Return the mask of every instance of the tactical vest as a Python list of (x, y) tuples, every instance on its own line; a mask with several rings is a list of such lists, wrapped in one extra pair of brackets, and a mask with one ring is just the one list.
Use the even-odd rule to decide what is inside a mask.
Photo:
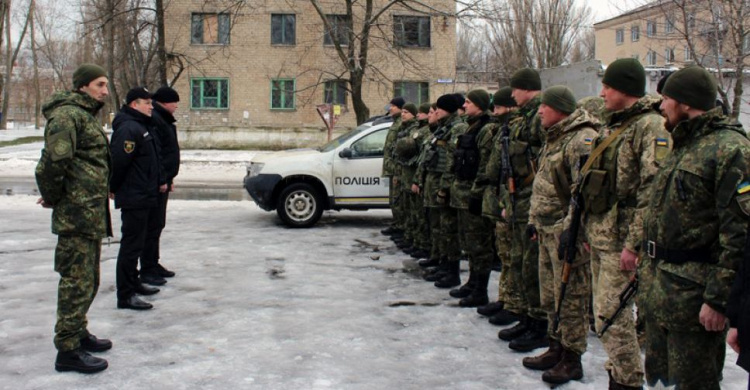
[[(595, 157), (588, 170), (583, 173), (584, 177), (581, 191), (584, 199), (584, 209), (587, 213), (594, 214), (601, 214), (606, 212), (612, 208), (616, 203), (626, 207), (634, 207), (636, 204), (636, 198), (619, 199), (616, 192), (617, 176), (617, 159), (620, 147), (625, 138), (621, 133), (600, 155)], [(593, 141), (592, 146), (592, 151), (607, 138), (600, 136)], [(627, 126), (631, 123), (627, 123), (622, 126)]]
[[(530, 129), (532, 116), (528, 118), (519, 117), (511, 122), (511, 127), (513, 131), (509, 145), (509, 154), (510, 160), (513, 170), (513, 175), (519, 184), (526, 186), (531, 184), (536, 167), (535, 166), (540, 150), (540, 145), (534, 145), (529, 142), (531, 138), (531, 133)], [(519, 121), (525, 121), (523, 128), (517, 125)]]
[(447, 144), (450, 138), (450, 129), (452, 127), (442, 127), (437, 130), (430, 141), (425, 157), (425, 164), (427, 171), (432, 172), (443, 173), (447, 172), (448, 162), (448, 157)]
[(475, 180), (479, 168), (480, 152), (477, 143), (477, 135), (479, 130), (468, 133), (465, 133), (458, 136), (457, 147), (454, 153), (454, 160), (455, 174), (459, 180)]
[[(570, 173), (572, 168), (567, 166), (565, 157), (568, 144), (572, 141), (572, 139), (576, 136), (577, 132), (571, 132), (562, 136), (566, 138), (551, 150), (545, 153), (545, 155), (556, 155), (560, 153), (561, 157), (555, 167), (551, 167), (551, 173), (552, 183), (559, 199), (563, 206), (570, 204), (572, 175)], [(550, 143), (547, 143), (545, 147), (549, 147)]]

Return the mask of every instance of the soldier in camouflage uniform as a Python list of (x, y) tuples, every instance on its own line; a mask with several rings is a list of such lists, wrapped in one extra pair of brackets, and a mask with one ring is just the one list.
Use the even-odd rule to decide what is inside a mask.
[[(413, 237), (413, 250), (410, 255), (415, 258), (429, 258), (432, 246), (429, 233), (429, 223), (427, 219), (427, 210), (424, 206), (422, 196), (417, 193), (413, 192), (413, 185), (418, 166), (422, 145), (431, 133), (429, 127), (427, 118), (430, 107), (430, 103), (423, 103), (418, 109), (415, 108), (417, 124), (402, 138), (398, 140), (396, 148), (404, 152), (400, 162), (402, 166), (401, 180), (405, 199), (408, 199), (408, 207), (406, 208), (408, 225)], [(408, 104), (403, 107), (408, 111), (412, 108)]]
[(591, 96), (580, 99), (577, 104), (577, 107), (587, 111), (590, 116), (595, 119), (600, 123), (606, 123), (607, 119), (605, 116), (607, 113), (604, 106), (604, 100), (599, 96)]
[(394, 177), (394, 187), (398, 189), (398, 197), (400, 200), (396, 206), (398, 209), (397, 214), (403, 215), (403, 241), (398, 245), (404, 252), (408, 254), (418, 249), (415, 241), (415, 237), (418, 230), (412, 222), (411, 215), (411, 185), (413, 173), (413, 169), (408, 166), (408, 162), (417, 152), (415, 143), (409, 139), (410, 134), (419, 128), (419, 124), (416, 118), (417, 108), (413, 103), (406, 103), (402, 109), (401, 118), (402, 122), (394, 142), (393, 153), (392, 159), (398, 173)]
[(649, 259), (650, 263), (640, 263), (640, 273), (654, 273), (653, 282), (644, 286), (649, 303), (644, 310), (650, 320), (646, 322), (646, 377), (650, 385), (660, 381), (683, 390), (718, 390), (724, 362), (706, 357), (717, 356), (719, 350), (724, 350), (727, 307), (731, 286), (742, 259), (747, 229), (746, 217), (750, 212), (750, 143), (741, 125), (723, 115), (720, 108), (714, 106), (717, 87), (714, 77), (701, 67), (689, 67), (672, 74), (664, 85), (661, 109), (674, 142), (674, 149), (656, 175), (643, 224), (644, 228), (643, 256)]
[(425, 204), (445, 206), (440, 213), (440, 232), (437, 238), (442, 256), (440, 266), (442, 272), (438, 273), (439, 279), (435, 281), (435, 286), (439, 288), (450, 288), (460, 284), (460, 252), (458, 240), (457, 221), (457, 211), (449, 206), (450, 198), (450, 184), (453, 180), (453, 174), (448, 170), (449, 162), (452, 158), (452, 154), (450, 141), (454, 134), (459, 134), (465, 131), (467, 125), (459, 118), (456, 112), (459, 106), (459, 102), (454, 95), (444, 95), (437, 99), (435, 117), (438, 122), (438, 127), (429, 140), (425, 154), (424, 163), (428, 174), (434, 172), (440, 174), (428, 178), (424, 183)]
[(401, 111), (405, 103), (404, 99), (400, 96), (392, 99), (389, 105), (389, 114), (393, 119), (393, 123), (388, 131), (384, 145), (384, 156), (383, 161), (382, 176), (388, 178), (389, 184), (389, 199), (393, 215), (393, 220), (392, 225), (380, 232), (386, 235), (398, 237), (403, 233), (403, 220), (399, 212), (397, 205), (399, 193), (394, 182), (395, 171), (397, 167), (393, 159), (396, 138), (401, 124)]
[[(574, 194), (572, 184), (578, 181), (581, 157), (589, 153), (592, 139), (597, 137), (596, 122), (586, 110), (576, 109), (576, 100), (571, 90), (564, 86), (553, 86), (544, 91), (539, 112), (542, 125), (546, 131), (546, 142), (539, 159), (539, 170), (534, 181), (527, 234), (539, 242), (539, 270), (541, 305), (547, 313), (550, 348), (540, 356), (524, 358), (523, 365), (529, 369), (546, 370), (542, 376), (543, 381), (558, 384), (583, 378), (581, 358), (587, 347), (587, 319), (590, 294), (590, 273), (588, 258), (584, 253), (581, 239), (571, 269), (564, 300), (560, 301), (560, 291), (563, 263), (557, 252), (560, 237), (570, 201)], [(559, 328), (555, 334), (553, 327), (557, 301), (561, 304)]]
[[(600, 330), (603, 325), (601, 318), (610, 318), (619, 304), (619, 295), (628, 284), (635, 271), (636, 255), (642, 239), (643, 216), (651, 193), (651, 186), (661, 160), (669, 153), (670, 138), (663, 125), (663, 119), (653, 108), (652, 98), (645, 95), (645, 71), (637, 59), (618, 59), (610, 64), (604, 75), (602, 92), (609, 121), (602, 128), (593, 143), (591, 156), (582, 170), (584, 177), (581, 189), (584, 201), (584, 225), (591, 251), (592, 286), (596, 329)], [(610, 377), (609, 389), (641, 389), (643, 381), (643, 371), (633, 315), (619, 315), (601, 339), (609, 358), (605, 365)], [(632, 301), (623, 313), (632, 311)]]
[(463, 133), (456, 133), (452, 139), (453, 158), (449, 160), (449, 170), (453, 175), (453, 180), (450, 184), (450, 205), (458, 212), (459, 245), (468, 258), (470, 271), (469, 280), (461, 287), (450, 292), (451, 297), (461, 298), (459, 305), (463, 307), (474, 307), (488, 304), (487, 286), (494, 257), (493, 238), (494, 224), (491, 220), (482, 216), (482, 196), (484, 192), (484, 186), (480, 186), (472, 193), (479, 168), (487, 163), (492, 147), (492, 142), (497, 128), (488, 111), (490, 107), (490, 94), (483, 90), (477, 89), (469, 92), (466, 96), (464, 106), (467, 117), (467, 127)]
[(510, 341), (509, 348), (526, 353), (534, 349), (548, 346), (547, 331), (547, 313), (540, 307), (538, 261), (538, 244), (530, 239), (526, 233), (533, 181), (536, 173), (537, 157), (543, 145), (543, 132), (537, 111), (540, 104), (541, 80), (538, 72), (528, 67), (515, 72), (511, 79), (512, 95), (520, 108), (509, 124), (509, 157), (512, 169), (512, 178), (515, 183), (515, 194), (511, 196), (507, 180), (503, 180), (506, 192), (504, 215), (511, 224), (511, 266), (506, 271), (510, 273), (509, 277), (516, 279), (515, 284), (520, 287), (519, 296), (506, 302), (506, 309), (520, 317), (520, 323), (511, 328), (502, 330), (498, 333), (499, 339)]
[[(480, 164), (473, 194), (477, 188), (484, 188), (482, 207), (482, 214), (495, 222), (495, 245), (496, 255), (500, 259), (503, 270), (510, 269), (510, 225), (502, 216), (504, 193), (504, 187), (500, 181), (501, 156), (502, 152), (501, 141), (501, 128), (508, 124), (517, 108), (517, 102), (512, 98), (512, 87), (503, 87), (497, 91), (493, 97), (494, 113), (493, 122), (497, 124), (498, 129), (493, 140), (492, 148), (486, 164)], [(518, 291), (518, 287), (514, 287), (509, 272), (501, 272), (499, 279), (498, 297), (497, 301), (478, 308), (477, 313), (490, 317), (489, 322), (498, 325), (507, 325), (516, 321), (517, 317), (504, 309), (505, 303), (513, 295), (512, 291)]]
[(42, 109), (47, 122), (45, 129), (45, 145), (36, 169), (36, 180), (41, 196), (38, 202), (44, 207), (52, 209), (52, 233), (59, 235), (55, 255), (55, 269), (59, 274), (57, 319), (54, 342), (58, 352), (55, 365), (56, 370), (92, 373), (104, 370), (108, 365), (106, 360), (92, 356), (87, 352), (101, 352), (112, 348), (110, 340), (97, 338), (88, 332), (86, 315), (97, 293), (100, 277), (101, 240), (106, 236), (112, 236), (111, 221), (109, 210), (108, 190), (111, 162), (107, 137), (95, 116), (103, 106), (108, 94), (108, 81), (105, 70), (96, 65), (84, 64), (73, 73), (74, 90), (55, 93)]

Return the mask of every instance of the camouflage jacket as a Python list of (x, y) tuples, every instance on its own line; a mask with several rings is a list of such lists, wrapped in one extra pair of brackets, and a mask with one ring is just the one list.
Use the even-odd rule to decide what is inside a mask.
[(468, 125), (461, 116), (456, 113), (448, 116), (440, 120), (440, 127), (436, 133), (442, 133), (446, 135), (444, 139), (446, 142), (444, 149), (445, 165), (444, 172), (441, 178), (439, 189), (448, 194), (449, 198), (451, 197), (451, 188), (455, 179), (454, 166), (454, 156), (456, 149), (456, 141), (458, 136), (466, 132)]
[[(467, 119), (467, 128), (464, 134), (475, 133), (474, 141), (479, 154), (476, 175), (482, 166), (487, 164), (492, 148), (492, 142), (497, 126), (493, 121), (489, 113), (483, 113), (479, 116)], [(474, 188), (476, 177), (471, 180), (461, 179), (456, 171), (455, 158), (450, 160), (450, 168), (454, 173), (454, 180), (451, 185), (450, 194), (450, 206), (457, 209), (468, 209), (469, 197), (481, 198), (485, 186), (475, 189)], [(457, 150), (459, 139), (458, 133), (452, 140), (454, 150)]]
[(435, 195), (439, 186), (440, 180), (442, 173), (429, 169), (427, 165), (431, 162), (428, 161), (428, 151), (436, 147), (434, 134), (438, 130), (439, 124), (428, 125), (428, 132), (420, 147), (420, 154), (418, 158), (418, 163), (416, 172), (413, 178), (413, 183), (420, 187), (425, 207), (446, 207), (437, 203)]
[(510, 158), (516, 187), (515, 200), (515, 207), (511, 207), (510, 195), (507, 191), (507, 182), (502, 183), (506, 186), (505, 198), (506, 212), (506, 218), (521, 224), (527, 224), (533, 181), (539, 153), (544, 143), (544, 133), (542, 129), (540, 120), (537, 114), (541, 101), (541, 97), (537, 95), (518, 110), (517, 114), (513, 118), (510, 123)]
[[(574, 184), (578, 180), (581, 156), (589, 154), (592, 141), (597, 135), (595, 119), (585, 110), (577, 109), (571, 115), (546, 130), (546, 142), (540, 154), (538, 171), (533, 184), (533, 190), (530, 203), (529, 223), (539, 226), (545, 226), (561, 223), (567, 214), (570, 197), (573, 196)], [(561, 190), (565, 191), (566, 198), (561, 199)]]
[(81, 236), (93, 239), (98, 239), (112, 235), (108, 195), (108, 183), (111, 172), (111, 159), (108, 139), (100, 124), (94, 116), (104, 105), (86, 94), (70, 91), (55, 93), (41, 109), (47, 121), (45, 132), (45, 144), (35, 171), (38, 188), (45, 202), (53, 205), (52, 220), (52, 232), (59, 235)]
[(504, 126), (509, 124), (516, 112), (512, 111), (495, 118), (497, 125), (497, 130), (493, 142), (491, 151), (486, 164), (480, 166), (476, 181), (483, 185), (485, 181), (487, 184), (483, 198), (482, 214), (497, 220), (501, 219), (501, 213), (505, 205), (504, 201), (505, 197), (505, 185), (500, 181), (504, 179), (502, 176), (502, 130)]
[(401, 115), (399, 114), (393, 117), (394, 121), (391, 127), (389, 128), (384, 145), (384, 154), (383, 161), (382, 176), (389, 177), (394, 176), (396, 165), (393, 159), (393, 150), (394, 150), (398, 132), (401, 126)]
[[(648, 243), (643, 252), (655, 254), (652, 266), (659, 270), (656, 275), (671, 275), (673, 291), (651, 291), (656, 294), (667, 294), (670, 308), (656, 312), (658, 318), (673, 325), (699, 328), (698, 315), (701, 305), (705, 303), (724, 314), (734, 276), (742, 260), (745, 242), (750, 196), (750, 143), (740, 124), (733, 123), (721, 114), (721, 108), (716, 108), (698, 117), (679, 123), (672, 133), (674, 149), (670, 156), (664, 161), (654, 179), (653, 189), (644, 219), (644, 236)], [(662, 249), (690, 251), (686, 262), (663, 258)], [(656, 285), (669, 288), (661, 279)]]
[[(607, 177), (607, 180), (613, 180), (614, 194), (610, 194), (605, 190), (600, 191), (600, 196), (611, 196), (618, 200), (612, 207), (599, 214), (585, 213), (584, 218), (587, 239), (591, 245), (602, 250), (614, 250), (621, 251), (624, 247), (636, 253), (642, 241), (643, 215), (649, 200), (653, 178), (659, 168), (659, 162), (667, 156), (671, 147), (671, 137), (664, 127), (664, 119), (654, 108), (654, 98), (646, 95), (630, 107), (620, 111), (611, 113), (609, 122), (600, 129), (599, 136), (592, 145), (592, 150), (598, 142), (602, 141), (624, 124), (628, 126), (609, 147), (614, 149), (615, 178)], [(582, 191), (586, 192), (589, 179), (586, 178)], [(596, 159), (602, 162), (606, 152)], [(595, 162), (591, 170), (597, 167)]]
[[(409, 192), (416, 173), (418, 160), (421, 144), (428, 133), (429, 129), (426, 125), (426, 121), (419, 121), (415, 119), (414, 120), (403, 123), (402, 128), (399, 133), (399, 138), (397, 141), (395, 160), (400, 167), (401, 172), (399, 178), (400, 183), (404, 190)], [(400, 147), (404, 147), (398, 143), (406, 144), (411, 142), (414, 147), (414, 154), (400, 155), (398, 153)]]

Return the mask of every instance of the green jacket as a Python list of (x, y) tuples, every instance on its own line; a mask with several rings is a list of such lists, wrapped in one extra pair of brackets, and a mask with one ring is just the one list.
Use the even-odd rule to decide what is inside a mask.
[[(662, 163), (653, 183), (653, 189), (644, 218), (644, 239), (653, 243), (643, 247), (644, 257), (650, 253), (657, 255), (646, 272), (655, 272), (656, 280), (649, 296), (657, 301), (655, 307), (657, 320), (669, 328), (698, 329), (702, 328), (698, 320), (701, 305), (705, 303), (721, 313), (725, 311), (732, 283), (742, 258), (748, 222), (734, 209), (750, 195), (750, 143), (740, 124), (733, 123), (716, 108), (698, 117), (679, 123), (672, 133), (674, 147), (672, 152)], [(677, 251), (688, 258), (679, 260), (663, 258), (664, 249)]]
[[(479, 154), (479, 160), (477, 172), (477, 177), (484, 164), (486, 165), (491, 151), (493, 139), (497, 125), (492, 120), (488, 113), (483, 113), (476, 117), (471, 117), (467, 118), (467, 128), (464, 134), (476, 133), (475, 141)], [(463, 180), (456, 174), (450, 190), (450, 206), (457, 209), (468, 209), (469, 197), (481, 198), (485, 188), (474, 188), (476, 177), (472, 180)], [(458, 136), (456, 136), (453, 141), (457, 147)], [(453, 163), (455, 159), (449, 160)]]
[(384, 146), (384, 154), (382, 172), (382, 176), (389, 177), (394, 176), (396, 165), (393, 159), (393, 152), (394, 150), (398, 132), (401, 126), (401, 115), (397, 114), (394, 118), (394, 121), (387, 134)]
[(96, 239), (112, 235), (108, 195), (108, 184), (111, 171), (111, 159), (108, 139), (99, 122), (94, 117), (103, 104), (86, 94), (70, 91), (55, 93), (41, 109), (47, 121), (45, 132), (45, 145), (36, 169), (36, 180), (41, 195), (45, 202), (53, 205), (52, 222), (52, 232), (59, 235), (79, 236)]

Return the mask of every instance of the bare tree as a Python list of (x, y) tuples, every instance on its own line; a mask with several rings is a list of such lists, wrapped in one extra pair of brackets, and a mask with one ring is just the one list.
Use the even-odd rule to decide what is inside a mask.
[(6, 58), (5, 79), (3, 85), (2, 117), (0, 119), (0, 129), (7, 129), (7, 125), (9, 102), (10, 93), (12, 88), (11, 82), (13, 70), (17, 56), (21, 47), (30, 22), (31, 16), (33, 16), (32, 12), (27, 12), (24, 25), (22, 31), (15, 49), (11, 49), (11, 28), (12, 30), (10, 6), (5, 13), (5, 26)]

